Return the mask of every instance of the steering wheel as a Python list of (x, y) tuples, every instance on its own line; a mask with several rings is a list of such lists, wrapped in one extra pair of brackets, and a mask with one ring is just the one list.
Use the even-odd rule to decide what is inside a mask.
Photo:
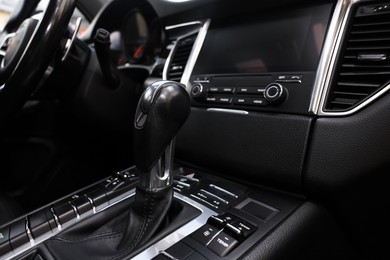
[(39, 1), (37, 0), (19, 0), (18, 5), (6, 25), (0, 37), (0, 55), (3, 56), (0, 65), (0, 126), (25, 103), (37, 87), (46, 70), (56, 54), (67, 29), (71, 17), (76, 5), (76, 0), (49, 0), (49, 1), (43, 12), (30, 16)]

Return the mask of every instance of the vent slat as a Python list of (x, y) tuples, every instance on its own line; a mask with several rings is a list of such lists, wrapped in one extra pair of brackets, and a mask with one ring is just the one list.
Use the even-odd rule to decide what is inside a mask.
[(351, 92), (347, 92), (335, 91), (334, 94), (344, 96), (354, 96), (365, 97), (369, 94), (365, 93)]
[(382, 30), (369, 30), (353, 31), (351, 33), (352, 35), (363, 34), (376, 34), (383, 33), (385, 34), (390, 32), (390, 29), (384, 29)]
[(351, 109), (370, 97), (378, 91), (390, 81), (390, 14), (387, 10), (384, 13), (385, 3), (383, 7), (379, 4), (371, 4), (364, 2), (357, 5), (352, 13), (351, 23), (346, 31), (339, 60), (337, 62), (337, 68), (333, 75), (330, 89), (325, 106), (325, 111), (345, 111)]
[(342, 64), (342, 67), (354, 69), (390, 69), (390, 65), (386, 65), (370, 64)]
[(357, 71), (355, 72), (342, 72), (338, 74), (341, 76), (373, 76), (386, 75), (390, 75), (390, 71), (380, 71), (370, 72), (366, 71), (362, 72)]
[(337, 84), (340, 86), (358, 87), (377, 88), (381, 85), (379, 84), (374, 84), (364, 83), (358, 82), (360, 83), (350, 82), (338, 82)]
[(170, 80), (176, 81), (180, 81), (191, 52), (195, 41), (195, 37), (194, 36), (190, 36), (179, 40), (176, 45), (176, 48), (172, 57), (170, 65), (169, 65), (167, 78)]
[(377, 71), (373, 72), (369, 71), (357, 71), (355, 72), (342, 72), (338, 75), (343, 76), (375, 76), (386, 75), (390, 75), (390, 71)]

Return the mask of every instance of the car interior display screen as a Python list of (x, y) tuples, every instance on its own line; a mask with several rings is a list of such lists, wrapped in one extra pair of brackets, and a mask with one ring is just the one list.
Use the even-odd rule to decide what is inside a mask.
[(232, 19), (222, 21), (212, 22), (194, 70), (194, 75), (207, 74), (235, 74), (280, 72), (309, 71), (316, 71), (332, 7), (331, 3), (302, 9), (291, 10), (284, 12), (279, 11), (271, 12), (265, 15), (258, 14), (254, 17), (249, 17), (244, 21), (236, 21)]

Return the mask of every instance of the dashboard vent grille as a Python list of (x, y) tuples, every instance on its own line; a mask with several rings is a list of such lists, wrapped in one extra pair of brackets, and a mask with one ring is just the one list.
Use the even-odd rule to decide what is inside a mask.
[(180, 82), (182, 76), (186, 65), (193, 47), (196, 38), (196, 34), (193, 34), (193, 35), (179, 39), (178, 40), (178, 41), (171, 57), (171, 62), (170, 62), (167, 74), (167, 79)]
[(370, 5), (361, 5), (356, 7), (347, 30), (339, 57), (337, 66), (331, 82), (331, 90), (327, 97), (325, 111), (343, 111), (351, 109), (376, 93), (390, 82), (390, 1), (389, 3)]

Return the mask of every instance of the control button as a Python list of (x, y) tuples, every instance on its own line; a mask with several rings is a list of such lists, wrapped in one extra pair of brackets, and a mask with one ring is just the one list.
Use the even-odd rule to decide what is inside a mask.
[(179, 241), (180, 242), (178, 242), (166, 250), (165, 251), (171, 256), (177, 259), (185, 259), (189, 256), (194, 252), (194, 249), (193, 249), (184, 243)]
[(199, 101), (203, 100), (206, 94), (206, 92), (202, 84), (198, 83), (197, 83), (192, 86), (190, 94), (191, 94), (191, 97)]
[(257, 106), (259, 106), (264, 107), (268, 105), (268, 103), (265, 98), (260, 97), (258, 98), (235, 98), (233, 102), (235, 103), (233, 104), (240, 105)]
[(257, 89), (253, 87), (238, 87), (236, 93), (239, 94), (255, 94), (257, 93)]
[(211, 78), (209, 77), (197, 77), (196, 79), (195, 77), (194, 83), (210, 83)]
[(10, 231), (10, 227), (8, 225), (0, 229), (0, 257), (12, 251), (12, 249), (10, 245), (9, 238)]
[(79, 215), (82, 216), (88, 213), (92, 213), (93, 209), (91, 202), (89, 201), (87, 197), (83, 195), (83, 196), (76, 197), (75, 199), (71, 201), (71, 204), (76, 207), (77, 210)]
[(218, 217), (224, 220), (225, 222), (230, 224), (235, 222), (239, 220), (239, 218), (235, 217), (235, 216), (228, 213), (226, 213)]
[(256, 88), (256, 93), (259, 94), (264, 94), (265, 90), (264, 86), (263, 88)]
[(225, 225), (225, 221), (219, 217), (217, 216), (210, 216), (207, 222), (212, 225), (216, 227), (223, 228)]
[(43, 210), (43, 211), (50, 226), (51, 230), (54, 230), (59, 227), (58, 226), (56, 221), (50, 208), (47, 208)]
[[(239, 220), (230, 224), (233, 227), (230, 229), (233, 233), (237, 233), (236, 230), (240, 230), (242, 232), (242, 236), (245, 238), (249, 237), (256, 229), (256, 227), (252, 225), (247, 222), (242, 220)], [(228, 225), (227, 228), (228, 229), (229, 229)]]
[(174, 188), (180, 189), (178, 190), (180, 191), (185, 190), (189, 190), (190, 187), (188, 186), (186, 186), (174, 181)]
[(64, 204), (53, 208), (54, 212), (58, 218), (59, 221), (61, 225), (63, 225), (72, 220), (76, 219), (77, 217), (76, 213), (74, 209), (70, 203), (66, 203)]
[(106, 195), (104, 191), (100, 189), (97, 189), (93, 191), (86, 194), (86, 196), (92, 200), (95, 212), (99, 211), (109, 205), (108, 202)]
[(225, 104), (230, 104), (232, 101), (232, 99), (228, 97), (219, 97), (216, 102), (218, 103)]
[(222, 257), (225, 256), (233, 250), (236, 245), (238, 245), (238, 241), (229, 235), (223, 232), (222, 232), (216, 236), (209, 244), (207, 247), (213, 251), (213, 252)]
[(261, 106), (263, 107), (268, 105), (268, 102), (263, 98), (254, 98), (249, 100), (249, 105), (256, 106)]
[(131, 182), (135, 181), (139, 179), (139, 172), (133, 169), (131, 169), (124, 171), (116, 173), (118, 174), (116, 175), (120, 176), (120, 178), (126, 182)]
[(175, 179), (176, 181), (181, 183), (183, 184), (187, 184), (191, 186), (191, 188), (194, 184), (195, 185), (199, 183), (199, 181), (200, 180), (191, 178), (184, 176), (179, 176), (175, 177)]
[(245, 98), (234, 98), (233, 103), (237, 105), (248, 105), (249, 103), (249, 99)]
[(288, 77), (288, 81), (291, 82), (293, 82), (300, 83), (302, 79), (302, 75), (289, 75)]
[(225, 205), (221, 200), (217, 199), (213, 196), (211, 196), (207, 194), (204, 192), (197, 192), (191, 195), (195, 195), (195, 197), (200, 199), (201, 201), (205, 202), (209, 205), (210, 205), (215, 208), (218, 208)]
[(191, 234), (191, 237), (200, 243), (204, 245), (207, 245), (220, 230), (213, 226), (209, 224), (205, 224), (205, 225), (198, 229), (198, 230)]
[(9, 238), (11, 247), (15, 250), (15, 249), (24, 245), (30, 244), (30, 241), (26, 231), (26, 222), (25, 218), (15, 222), (11, 224), (10, 229), (10, 233)]
[(221, 92), (221, 88), (217, 87), (209, 87), (208, 90), (209, 93), (220, 93)]
[(224, 87), (222, 88), (221, 89), (221, 93), (234, 93), (235, 89), (236, 88), (228, 87)]
[(277, 83), (272, 83), (267, 86), (264, 93), (264, 96), (267, 101), (274, 105), (279, 105), (283, 103), (287, 98), (288, 94), (287, 89), (282, 86), (281, 84)]
[(28, 216), (29, 220), (30, 228), (33, 238), (36, 238), (45, 234), (45, 233), (52, 232), (51, 226), (50, 225), (44, 212), (42, 211), (38, 211), (40, 212), (33, 213), (32, 215)]
[(217, 103), (217, 98), (215, 97), (207, 97), (206, 100), (207, 102), (212, 103)]
[(277, 78), (279, 80), (284, 80), (288, 79), (288, 76), (286, 75), (278, 75)]
[(112, 177), (106, 180), (105, 188), (106, 188), (111, 191), (115, 191), (116, 190), (125, 184), (125, 182), (119, 177)]

